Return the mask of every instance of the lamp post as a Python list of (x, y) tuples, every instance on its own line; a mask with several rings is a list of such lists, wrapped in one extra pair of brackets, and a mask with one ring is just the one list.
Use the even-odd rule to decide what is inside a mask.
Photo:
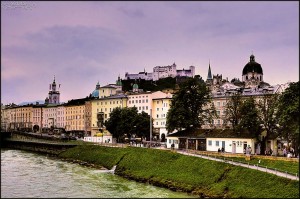
[(151, 147), (152, 133), (152, 109), (150, 109), (150, 149)]

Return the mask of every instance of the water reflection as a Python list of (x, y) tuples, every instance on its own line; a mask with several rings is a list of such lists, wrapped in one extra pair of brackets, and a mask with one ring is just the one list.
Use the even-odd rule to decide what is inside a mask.
[(96, 169), (84, 167), (77, 164), (67, 162), (54, 158), (19, 150), (5, 150), (1, 149), (1, 198), (30, 197), (47, 198), (52, 197), (79, 198), (134, 198), (187, 198), (196, 197), (183, 193), (173, 192), (169, 190), (149, 185), (128, 180), (113, 174)]

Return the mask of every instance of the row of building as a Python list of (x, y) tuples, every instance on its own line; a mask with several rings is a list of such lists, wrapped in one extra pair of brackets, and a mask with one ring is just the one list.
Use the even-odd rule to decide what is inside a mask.
[[(153, 119), (153, 130), (152, 137), (158, 140), (168, 135), (166, 128), (166, 120), (172, 97), (174, 91), (157, 91), (153, 92), (140, 90), (138, 85), (134, 84), (131, 91), (124, 93), (122, 90), (122, 84), (120, 76), (115, 84), (109, 84), (101, 87), (98, 81), (95, 89), (89, 97), (78, 99), (73, 99), (63, 104), (60, 103), (60, 93), (57, 89), (55, 78), (50, 86), (50, 90), (44, 104), (31, 104), (20, 106), (12, 104), (1, 106), (1, 128), (5, 130), (16, 130), (24, 128), (32, 129), (34, 128), (39, 130), (53, 128), (63, 128), (67, 131), (81, 133), (85, 136), (93, 136), (98, 134), (105, 121), (109, 119), (110, 115), (114, 108), (119, 107), (137, 107), (139, 114), (143, 111), (149, 114)], [(206, 83), (212, 94), (212, 99), (218, 115), (214, 120), (212, 124), (204, 124), (203, 129), (217, 128), (221, 129), (228, 124), (224, 124), (225, 110), (226, 104), (230, 98), (231, 94), (238, 92), (243, 96), (255, 96), (257, 99), (267, 93), (270, 94), (281, 93), (289, 84), (276, 85), (272, 86), (263, 81), (263, 71), (261, 65), (255, 61), (254, 55), (250, 55), (250, 60), (244, 67), (242, 73), (242, 81), (236, 78), (231, 81), (222, 79), (222, 75), (212, 75), (210, 64), (209, 65)], [(175, 62), (172, 66), (160, 67), (155, 67), (153, 74), (147, 77), (154, 79), (173, 76), (178, 76), (179, 73), (184, 76), (181, 70), (176, 70)], [(193, 77), (195, 69), (191, 66), (189, 71), (184, 75)], [(130, 79), (139, 77), (126, 73), (125, 78)]]

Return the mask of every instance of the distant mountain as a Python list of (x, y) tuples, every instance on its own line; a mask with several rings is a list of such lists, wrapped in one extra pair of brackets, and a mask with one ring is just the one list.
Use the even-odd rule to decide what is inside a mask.
[(28, 102), (23, 102), (17, 105), (19, 105), (20, 106), (30, 104), (36, 104), (36, 102), (40, 103), (38, 104), (44, 104), (45, 101), (43, 100), (36, 100), (36, 101)]

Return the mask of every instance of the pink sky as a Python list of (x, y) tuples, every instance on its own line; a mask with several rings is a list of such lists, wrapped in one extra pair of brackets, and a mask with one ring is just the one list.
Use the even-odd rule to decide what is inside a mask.
[(170, 65), (175, 62), (178, 69), (187, 68), (191, 65), (196, 66), (196, 73), (206, 81), (209, 59), (213, 74), (222, 74), (223, 78), (241, 78), (243, 68), (248, 61), (252, 51), (255, 56), (256, 61), (262, 65), (265, 81), (272, 85), (299, 80), (299, 2), (220, 2), (196, 1), (186, 2), (182, 1), (168, 2), (155, 1), (143, 2), (82, 2), (78, 1), (74, 2), (24, 2), (18, 5), (8, 2), (1, 2), (1, 103), (6, 104), (13, 102), (17, 104), (26, 101), (43, 100), (47, 97), (49, 86), (55, 74), (57, 84), (61, 84), (61, 101), (85, 97), (94, 90), (97, 82), (102, 86), (116, 81), (119, 75), (124, 78), (125, 72), (136, 73), (145, 70), (150, 73), (156, 65)]

